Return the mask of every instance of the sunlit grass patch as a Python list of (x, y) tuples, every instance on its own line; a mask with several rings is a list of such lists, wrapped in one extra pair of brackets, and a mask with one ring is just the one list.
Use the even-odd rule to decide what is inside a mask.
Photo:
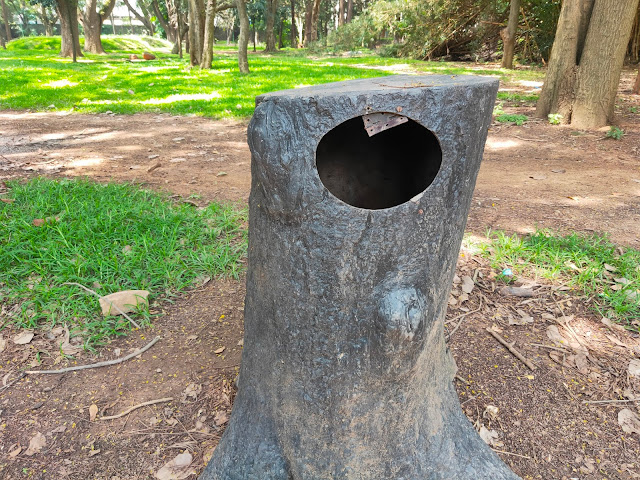
[[(96, 297), (66, 282), (78, 283), (105, 295), (122, 290), (150, 290), (152, 301), (169, 297), (193, 284), (197, 277), (225, 275), (238, 276), (246, 249), (244, 228), (245, 212), (232, 207), (212, 204), (201, 210), (187, 204), (176, 204), (163, 195), (129, 185), (110, 184), (102, 185), (86, 180), (65, 180), (57, 181), (40, 178), (23, 183), (15, 181), (8, 184), (8, 191), (0, 197), (9, 201), (0, 201), (0, 304), (4, 305), (2, 325), (12, 324), (24, 328), (50, 327), (66, 324), (90, 346), (100, 342), (107, 336), (123, 334), (132, 327), (125, 318), (118, 316), (102, 317)], [(141, 324), (149, 321), (149, 312), (142, 312)]]
[(597, 311), (602, 315), (616, 321), (630, 329), (640, 330), (640, 251), (629, 248), (622, 248), (610, 242), (605, 236), (586, 236), (575, 233), (567, 236), (557, 236), (547, 231), (539, 231), (532, 235), (525, 236), (507, 235), (503, 232), (491, 232), (487, 241), (480, 244), (481, 251), (491, 260), (492, 266), (501, 272), (506, 268), (511, 269), (515, 275), (535, 276), (565, 282), (579, 292), (594, 299)]

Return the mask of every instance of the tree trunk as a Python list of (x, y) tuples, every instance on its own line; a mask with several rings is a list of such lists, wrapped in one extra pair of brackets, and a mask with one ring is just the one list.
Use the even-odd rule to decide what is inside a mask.
[(10, 24), (10, 15), (5, 0), (0, 0), (0, 4), (3, 21), (5, 28), (6, 38), (7, 42), (12, 41), (12, 36)]
[(318, 25), (320, 8), (321, 0), (313, 0), (313, 6), (311, 16), (311, 20), (310, 41), (313, 42), (318, 41)]
[(343, 26), (345, 22), (345, 0), (339, 0), (338, 17), (338, 26)]
[(104, 20), (110, 16), (115, 6), (115, 0), (110, 0), (104, 4), (100, 11), (97, 11), (97, 0), (88, 0), (85, 5), (85, 9), (83, 13), (83, 22), (85, 42), (84, 49), (85, 51), (96, 54), (105, 54), (101, 41), (101, 31)]
[(304, 33), (304, 41), (303, 43), (304, 47), (308, 47), (310, 43), (311, 22), (312, 16), (313, 4), (314, 0), (306, 0), (305, 7), (305, 16)]
[(555, 38), (544, 83), (536, 110), (538, 116), (545, 118), (552, 113), (562, 114), (563, 121), (579, 128), (597, 128), (613, 121), (614, 105), (626, 49), (638, 0), (565, 0), (562, 5)]
[[(444, 316), (498, 84), (494, 79), (395, 76), (383, 87), (371, 80), (261, 95), (247, 133), (252, 156), (252, 183), (249, 211), (249, 252), (244, 322), (245, 334), (238, 390), (229, 424), (200, 480), (258, 479), (263, 480), (340, 479), (377, 480), (514, 480), (518, 479), (479, 436), (462, 411), (453, 383), (457, 367), (444, 339)], [(415, 119), (369, 137), (358, 114), (366, 114), (365, 105), (373, 112), (392, 112), (400, 105)]]
[(353, 15), (353, 0), (348, 0), (347, 5), (347, 14), (346, 23), (350, 23), (352, 21)]
[(189, 14), (189, 26), (190, 64), (193, 66), (200, 64), (202, 57), (204, 39), (205, 19), (205, 9), (204, 0), (188, 0)]
[(235, 0), (237, 8), (240, 26), (240, 31), (238, 39), (238, 64), (240, 73), (249, 74), (248, 53), (247, 55), (249, 28), (249, 19), (245, 0)]
[(500, 32), (503, 42), (503, 49), (502, 68), (513, 69), (513, 61), (515, 46), (516, 34), (521, 0), (511, 0), (510, 5), (510, 12), (507, 27)]
[(128, 0), (123, 0), (129, 11), (134, 15), (137, 20), (141, 22), (148, 31), (150, 36), (154, 36), (155, 28), (153, 22), (151, 21), (149, 13), (145, 7), (144, 9), (142, 2), (137, 2), (141, 9), (142, 13), (141, 14), (133, 8)]
[(284, 47), (283, 40), (284, 20), (282, 17), (279, 26), (279, 31), (278, 48), (281, 49)]
[(277, 4), (278, 0), (266, 0), (266, 7), (265, 11), (266, 17), (266, 41), (265, 52), (273, 52), (276, 50), (274, 29), (275, 25), (275, 21), (277, 10)]
[(57, 20), (56, 15), (50, 15), (48, 8), (44, 4), (40, 4), (40, 9), (39, 16), (41, 20), (45, 30), (45, 36), (49, 37), (53, 36), (54, 27)]
[(6, 50), (6, 43), (4, 38), (4, 34), (2, 33), (0, 33), (0, 47), (1, 47)]
[(79, 33), (77, 11), (77, 0), (56, 0), (61, 28), (61, 49), (60, 56), (65, 57), (71, 57), (75, 59), (76, 56), (82, 56), (81, 49), (79, 42)]
[(291, 46), (292, 48), (296, 48), (298, 47), (296, 23), (295, 8), (295, 0), (290, 0), (291, 4)]
[(200, 65), (201, 69), (210, 69), (212, 65), (214, 38), (214, 27), (215, 29), (214, 21), (216, 13), (216, 0), (207, 0), (206, 8), (205, 27), (203, 43), (202, 59)]
[(638, 72), (634, 86), (632, 90), (632, 93), (635, 94), (640, 95), (640, 66), (639, 64), (638, 71)]

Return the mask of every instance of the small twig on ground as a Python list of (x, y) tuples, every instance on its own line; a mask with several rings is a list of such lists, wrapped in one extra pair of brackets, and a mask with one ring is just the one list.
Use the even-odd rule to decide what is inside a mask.
[(486, 331), (490, 334), (506, 348), (511, 353), (528, 367), (532, 371), (536, 369), (535, 365), (514, 348), (513, 344), (510, 344), (496, 332), (490, 328), (486, 328)]
[(454, 378), (466, 384), (467, 384), (469, 383), (470, 382), (460, 376), (456, 375)]
[(640, 398), (635, 398), (635, 399), (613, 400), (605, 400), (593, 401), (585, 400), (581, 403), (586, 404), (604, 404), (619, 403), (636, 402), (640, 402)]
[(25, 372), (20, 373), (17, 378), (3, 386), (4, 387), (0, 388), (0, 391), (2, 391), (9, 388), (27, 375), (26, 374)]
[(32, 370), (24, 372), (26, 374), (60, 374), (80, 370), (96, 368), (118, 364), (128, 360), (141, 354), (153, 346), (156, 342), (160, 340), (160, 337), (158, 336), (145, 346), (122, 358), (85, 365), (65, 368), (57, 370)]
[(452, 330), (447, 336), (448, 341), (459, 328), (466, 317), (481, 310), (483, 305), (482, 304), (482, 299), (480, 299), (480, 306), (476, 309), (457, 316), (458, 317), (455, 317), (449, 321), (445, 322), (445, 325), (452, 322), (456, 320), (458, 320), (458, 322), (454, 328)]
[(557, 347), (544, 345), (542, 344), (531, 343), (528, 345), (532, 346), (554, 350), (561, 351), (559, 352), (566, 353), (570, 353), (565, 349)]
[[(137, 328), (140, 329), (141, 327), (129, 316), (114, 303), (112, 301), (111, 305)], [(63, 285), (73, 285), (77, 286), (94, 295), (99, 298), (102, 297), (94, 291), (78, 283), (74, 282), (64, 282)]]
[(528, 459), (530, 459), (532, 458), (528, 456), (515, 453), (504, 451), (491, 448), (494, 452), (499, 453), (501, 453), (507, 455), (515, 456)]
[(169, 397), (148, 401), (131, 407), (118, 414), (112, 416), (100, 417), (100, 420), (110, 420), (119, 418), (124, 416), (139, 408), (150, 405), (172, 401), (174, 397)]

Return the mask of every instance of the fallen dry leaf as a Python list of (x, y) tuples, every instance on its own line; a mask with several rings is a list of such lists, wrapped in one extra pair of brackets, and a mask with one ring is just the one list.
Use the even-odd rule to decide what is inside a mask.
[(640, 377), (640, 359), (633, 358), (630, 362), (628, 369), (628, 371), (631, 376)]
[(4, 351), (6, 348), (6, 340), (2, 337), (4, 336), (0, 335), (0, 353)]
[(229, 418), (228, 414), (227, 413), (223, 411), (219, 411), (218, 413), (217, 411), (214, 417), (214, 422), (216, 426), (220, 426), (228, 422)]
[(215, 354), (220, 354), (225, 351), (226, 347), (224, 346), (222, 346), (215, 350), (214, 351)]
[(14, 458), (18, 455), (19, 455), (22, 450), (22, 447), (18, 446), (15, 450), (9, 452), (9, 454), (8, 454), (10, 458)]
[(475, 285), (473, 280), (471, 277), (467, 276), (463, 276), (462, 279), (462, 283), (461, 288), (464, 293), (469, 294), (473, 291)]
[(626, 333), (627, 331), (624, 327), (611, 321), (609, 318), (603, 317), (601, 320), (602, 323), (611, 329)]
[(190, 383), (182, 393), (182, 403), (186, 403), (189, 398), (197, 399), (197, 397), (202, 390), (202, 386), (198, 384)]
[(39, 227), (45, 224), (45, 220), (43, 219), (34, 219), (32, 222), (33, 225), (37, 227)]
[(92, 457), (100, 453), (102, 451), (99, 449), (94, 449), (92, 448), (89, 452), (89, 457)]
[(191, 454), (187, 451), (178, 455), (173, 459), (164, 465), (155, 475), (156, 479), (161, 480), (181, 480), (185, 479), (191, 475), (196, 473), (193, 468), (189, 468), (193, 459)]
[(116, 292), (99, 298), (99, 302), (104, 316), (111, 315), (118, 315), (122, 312), (127, 313), (135, 311), (139, 308), (148, 306), (148, 299), (149, 291), (143, 290), (123, 290), (125, 291)]
[(576, 367), (580, 373), (586, 375), (588, 374), (590, 370), (588, 362), (587, 357), (584, 353), (581, 352), (576, 355), (575, 360)]
[(636, 414), (629, 409), (625, 408), (618, 413), (618, 422), (622, 429), (626, 433), (636, 433), (640, 435), (640, 420)]
[(1, 198), (0, 201), (5, 202), (3, 203), (7, 203), (9, 204), (14, 203), (15, 200), (14, 199), (6, 198)]
[(603, 264), (603, 265), (606, 270), (610, 272), (616, 272), (618, 269), (614, 266), (610, 265), (606, 263)]
[(98, 408), (97, 405), (93, 404), (89, 407), (90, 421), (92, 422), (95, 420), (98, 412)]
[(525, 298), (533, 297), (535, 292), (530, 288), (519, 287), (505, 286), (500, 291), (501, 294), (505, 296), (513, 296)]
[(484, 442), (491, 446), (498, 446), (501, 442), (498, 441), (499, 434), (494, 430), (489, 430), (485, 427), (481, 425), (479, 432), (478, 432), (480, 436)]
[(15, 344), (22, 345), (30, 343), (34, 336), (34, 333), (30, 331), (24, 331), (19, 334), (15, 336), (14, 335), (13, 341)]
[(558, 327), (554, 325), (552, 325), (547, 328), (547, 335), (549, 339), (558, 345), (563, 346), (567, 346), (568, 342), (566, 338), (560, 333)]
[(39, 452), (46, 444), (46, 440), (45, 436), (41, 433), (37, 432), (35, 436), (31, 438), (27, 451), (25, 451), (24, 455), (31, 456)]

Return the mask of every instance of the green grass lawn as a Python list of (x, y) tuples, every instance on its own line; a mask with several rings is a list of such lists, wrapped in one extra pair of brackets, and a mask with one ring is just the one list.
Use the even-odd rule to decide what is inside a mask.
[[(594, 304), (598, 313), (616, 321), (630, 330), (640, 331), (640, 251), (629, 248), (624, 249), (610, 242), (606, 237), (581, 235), (576, 233), (565, 236), (559, 236), (547, 231), (540, 231), (528, 236), (507, 235), (503, 232), (491, 232), (487, 241), (479, 244), (480, 251), (490, 259), (492, 266), (500, 272), (507, 268), (511, 269), (515, 277), (521, 275), (545, 278), (558, 282), (562, 281), (574, 288), (578, 293), (594, 300)], [(502, 277), (506, 282), (510, 281), (511, 277)]]
[[(505, 80), (541, 78), (541, 72), (533, 70), (507, 71), (490, 66), (442, 62), (420, 62), (415, 60), (383, 58), (372, 56), (342, 57), (308, 57), (301, 51), (287, 51), (272, 55), (251, 54), (249, 59), (251, 71), (250, 75), (241, 75), (237, 70), (237, 60), (234, 48), (223, 44), (217, 45), (212, 70), (189, 68), (188, 59), (167, 53), (171, 46), (161, 40), (148, 37), (103, 36), (103, 43), (109, 55), (85, 55), (76, 64), (57, 56), (60, 38), (30, 37), (10, 42), (6, 51), (0, 50), (0, 109), (69, 110), (86, 113), (112, 112), (117, 113), (156, 112), (170, 112), (174, 114), (194, 114), (217, 118), (224, 117), (246, 118), (253, 114), (255, 96), (263, 93), (309, 85), (352, 79), (374, 77), (409, 71), (452, 75), (457, 74), (495, 75)], [(156, 54), (158, 60), (133, 62), (128, 61), (130, 53), (139, 53), (146, 50)]]
[[(51, 180), (40, 178), (25, 182), (11, 181), (0, 203), (0, 305), (4, 306), (0, 331), (10, 323), (22, 328), (52, 327), (67, 324), (74, 335), (81, 335), (87, 347), (102, 342), (106, 337), (124, 333), (132, 327), (125, 318), (118, 316), (102, 317), (96, 296), (66, 282), (75, 282), (104, 295), (123, 290), (150, 290), (152, 301), (169, 297), (199, 281), (197, 277), (225, 275), (237, 276), (246, 252), (245, 211), (213, 203), (201, 211), (186, 203), (174, 203), (165, 196), (130, 185), (109, 184), (103, 185), (86, 180)], [(143, 324), (149, 321), (149, 312), (142, 312), (137, 321)]]

